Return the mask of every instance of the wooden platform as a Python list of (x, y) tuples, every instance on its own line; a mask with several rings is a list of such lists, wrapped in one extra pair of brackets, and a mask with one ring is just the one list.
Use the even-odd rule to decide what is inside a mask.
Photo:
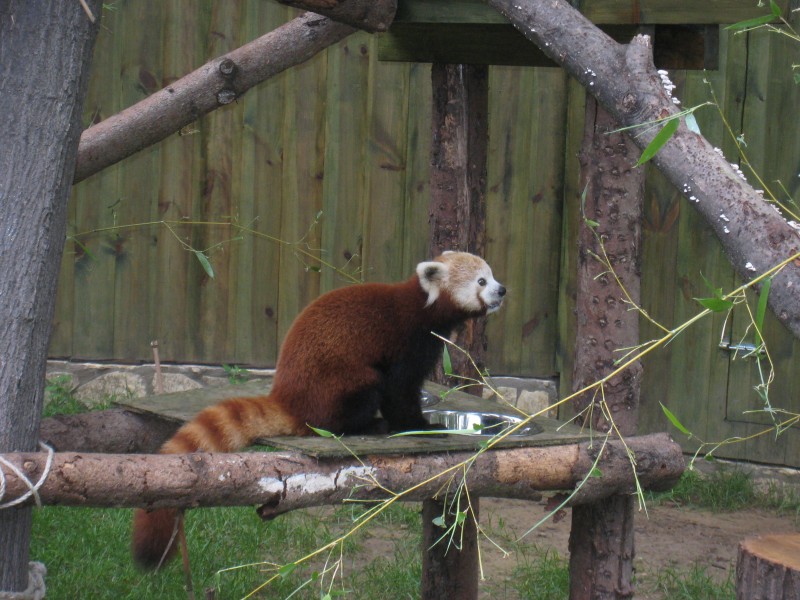
[[(344, 436), (339, 439), (316, 437), (276, 437), (260, 439), (258, 443), (318, 457), (342, 457), (351, 455), (424, 453), (469, 450), (477, 450), (492, 437), (487, 435), (465, 435), (437, 434), (395, 437), (387, 436)], [(187, 422), (203, 409), (228, 398), (260, 396), (269, 392), (271, 385), (270, 380), (260, 380), (237, 385), (202, 389), (127, 400), (116, 404), (131, 410), (178, 422)], [(589, 436), (577, 427), (550, 418), (540, 417), (535, 420), (539, 433), (509, 437), (495, 447), (502, 448), (534, 446), (548, 446), (573, 443), (587, 440)], [(478, 398), (462, 392), (448, 392), (443, 399), (430, 408), (482, 412), (520, 416), (516, 409), (508, 405)], [(441, 397), (447, 390), (442, 386), (430, 383), (424, 387), (433, 397)]]

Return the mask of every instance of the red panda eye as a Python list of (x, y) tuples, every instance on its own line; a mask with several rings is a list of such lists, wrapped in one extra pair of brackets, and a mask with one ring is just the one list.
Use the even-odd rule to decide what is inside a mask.
[(487, 282), (485, 278), (481, 278), (478, 280), (478, 284), (482, 287), (485, 286)]

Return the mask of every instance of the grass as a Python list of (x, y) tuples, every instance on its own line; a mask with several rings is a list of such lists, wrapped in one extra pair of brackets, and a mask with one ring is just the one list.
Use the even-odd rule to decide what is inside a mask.
[(672, 502), (677, 504), (716, 511), (733, 511), (754, 508), (770, 509), (783, 514), (793, 514), (800, 519), (800, 496), (790, 487), (785, 488), (772, 483), (763, 489), (759, 488), (748, 473), (736, 468), (724, 468), (707, 475), (702, 474), (695, 470), (688, 470), (684, 472), (678, 484), (670, 491), (650, 495), (649, 500), (655, 502)]
[(663, 598), (671, 600), (735, 600), (735, 588), (732, 568), (728, 573), (728, 577), (722, 584), (718, 583), (709, 575), (704, 567), (695, 565), (688, 571), (680, 571), (670, 568), (664, 569), (657, 574), (654, 588), (659, 592), (663, 593)]

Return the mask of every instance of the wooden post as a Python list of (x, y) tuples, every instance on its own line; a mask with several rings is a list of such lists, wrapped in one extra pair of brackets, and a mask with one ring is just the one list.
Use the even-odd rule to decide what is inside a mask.
[[(641, 250), (641, 203), (644, 187), (644, 168), (634, 168), (640, 151), (624, 133), (610, 133), (618, 128), (613, 118), (590, 97), (587, 101), (585, 132), (581, 153), (582, 179), (585, 183), (584, 220), (579, 233), (579, 257), (576, 307), (577, 313), (576, 351), (573, 387), (577, 390), (608, 375), (615, 367), (614, 361), (620, 357), (619, 349), (636, 345), (639, 337), (638, 316), (628, 301), (639, 302)], [(616, 496), (592, 505), (573, 507), (570, 540), (570, 600), (630, 599), (634, 595), (631, 582), (634, 551), (633, 528), (633, 497)], [(581, 422), (595, 430), (608, 431), (610, 426), (601, 405), (602, 400), (620, 433), (625, 436), (635, 434), (641, 381), (641, 365), (637, 363), (605, 385), (603, 394), (585, 394), (576, 400), (575, 408)], [(622, 290), (606, 264), (596, 258), (606, 256), (628, 295)]]
[[(446, 250), (461, 250), (483, 255), (485, 248), (485, 215), (488, 97), (488, 70), (486, 66), (432, 64), (432, 87), (433, 99), (432, 122), (433, 127), (430, 220), (431, 233), (430, 254), (435, 256)], [(423, 551), (422, 600), (477, 598), (478, 561), (477, 532), (474, 521), (478, 513), (478, 498), (472, 498), (472, 511), (455, 537), (464, 541), (459, 551), (445, 543), (437, 543), (444, 530), (433, 523), (435, 516), (453, 517), (438, 499), (423, 502)], [(470, 321), (458, 334), (456, 343), (469, 352), (478, 366), (482, 367), (485, 354), (485, 323), (483, 319)], [(466, 356), (451, 351), (454, 372), (475, 375)], [(443, 383), (444, 375), (440, 370), (434, 378)]]
[[(0, 110), (4, 143), (0, 156), (0, 217), (3, 233), (0, 238), (0, 336), (3, 351), (0, 360), (0, 452), (27, 451), (36, 448), (43, 401), (46, 358), (66, 228), (68, 202), (81, 125), (81, 112), (88, 82), (88, 72), (102, 3), (28, 1), (0, 3), (0, 60), (4, 66), (0, 84)], [(0, 509), (0, 592), (24, 591), (29, 583), (30, 507)]]

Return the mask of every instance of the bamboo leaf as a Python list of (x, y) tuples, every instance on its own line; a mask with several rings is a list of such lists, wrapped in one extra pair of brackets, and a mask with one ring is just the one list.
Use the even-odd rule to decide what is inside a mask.
[(209, 277), (213, 279), (215, 277), (213, 268), (205, 254), (201, 251), (197, 250), (193, 250), (193, 252), (197, 258), (206, 273)]
[(670, 422), (681, 432), (688, 436), (692, 435), (691, 433), (678, 419), (663, 403), (660, 403), (662, 409), (664, 413)]
[(448, 376), (453, 376), (453, 369), (450, 355), (447, 346), (444, 346), (443, 351), (443, 367), (444, 373)]
[(767, 303), (772, 279), (773, 278), (769, 277), (763, 281), (756, 312), (755, 321), (755, 345), (757, 349), (760, 346), (762, 342), (761, 332), (763, 331), (763, 325), (767, 307)]
[(769, 14), (742, 21), (728, 26), (724, 29), (734, 31), (741, 31), (761, 26), (772, 22), (775, 18), (774, 14)]
[(679, 123), (679, 118), (675, 117), (667, 121), (663, 127), (643, 151), (639, 160), (635, 166), (639, 166), (645, 163), (654, 157), (658, 151), (662, 148), (678, 129)]
[(296, 563), (290, 563), (285, 565), (279, 569), (279, 574), (281, 578), (285, 578), (289, 576), (295, 569), (297, 565)]
[(718, 298), (693, 298), (705, 308), (715, 312), (725, 312), (729, 310), (733, 307), (733, 302), (722, 298)]
[(337, 437), (331, 432), (324, 429), (314, 427), (309, 425), (308, 427), (314, 431), (317, 434), (322, 437), (329, 438), (333, 438)]
[(688, 129), (696, 134), (701, 135), (701, 131), (693, 112), (686, 114), (685, 121)]

